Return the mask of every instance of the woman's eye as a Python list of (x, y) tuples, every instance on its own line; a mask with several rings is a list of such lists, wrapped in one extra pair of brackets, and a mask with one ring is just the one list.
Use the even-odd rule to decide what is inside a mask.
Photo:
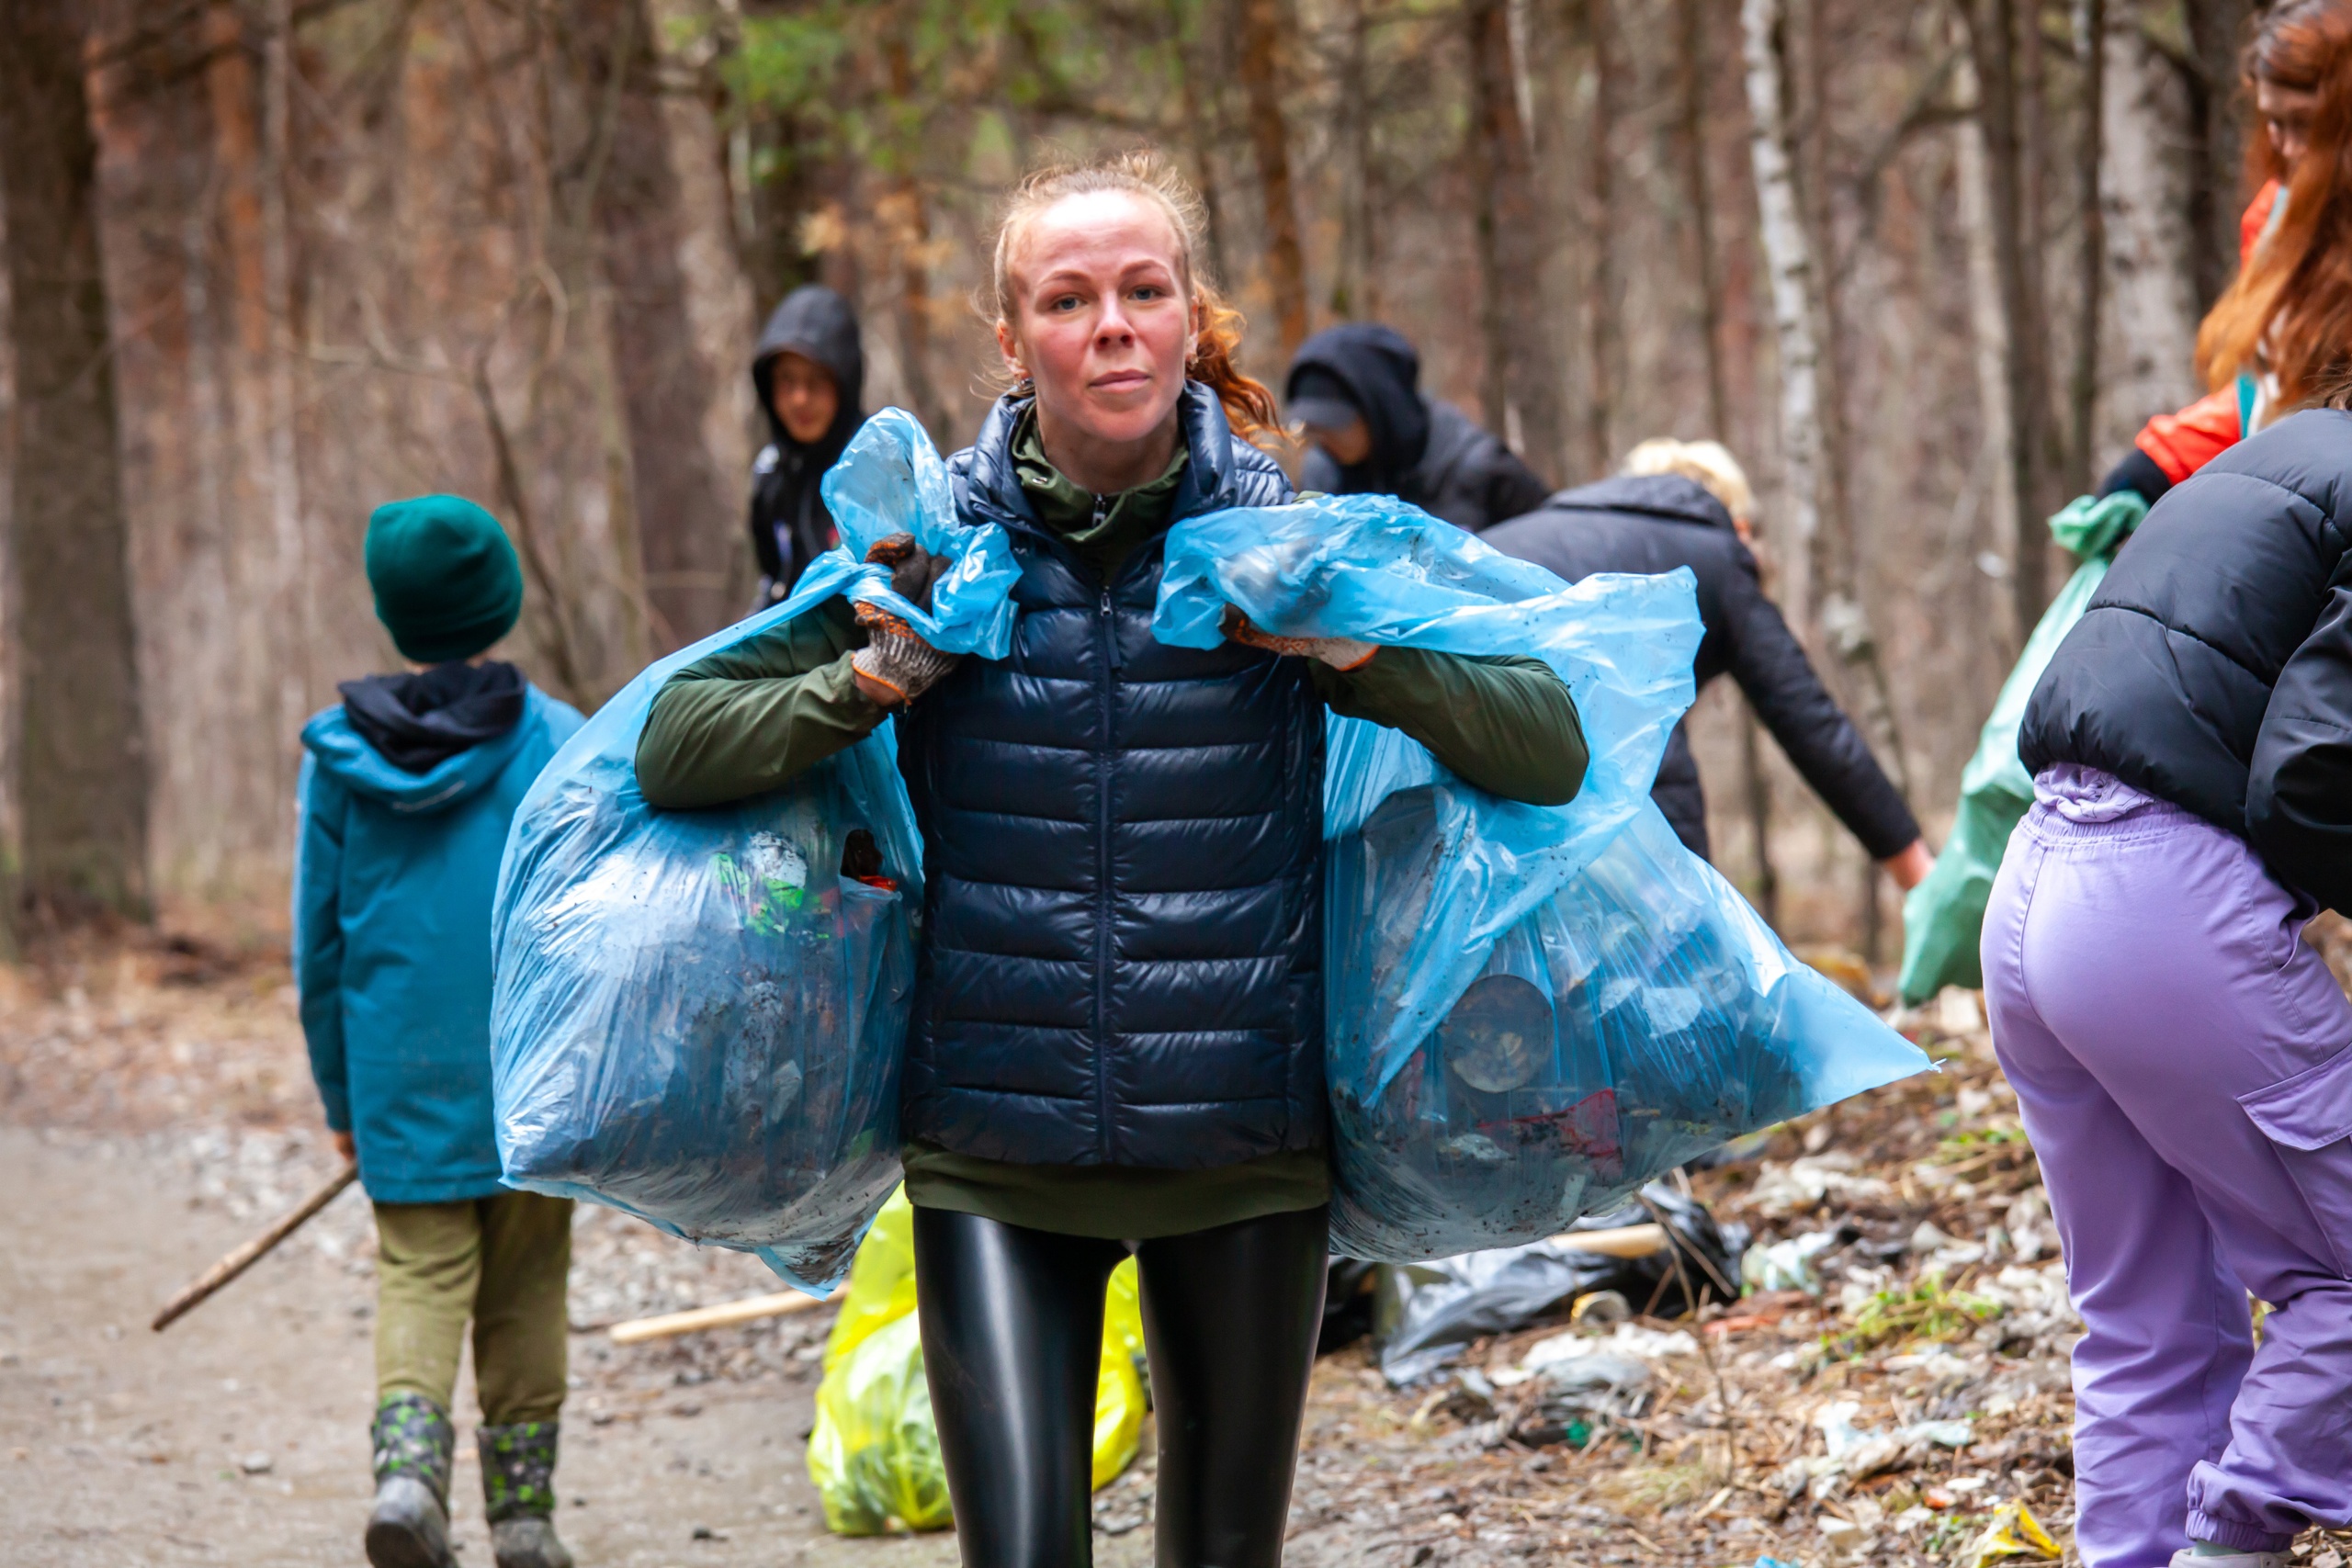
[(1080, 302), (1077, 296), (1062, 296), (1052, 300), (1047, 307), (1049, 310), (1065, 312), (1077, 308)]

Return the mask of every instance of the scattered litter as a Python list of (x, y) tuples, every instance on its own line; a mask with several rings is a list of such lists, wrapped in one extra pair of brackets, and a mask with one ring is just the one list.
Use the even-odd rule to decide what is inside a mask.
[(1555, 1239), (1382, 1269), (1374, 1313), (1381, 1369), (1393, 1386), (1406, 1386), (1457, 1359), (1465, 1344), (1480, 1337), (1524, 1328), (1567, 1302), (1614, 1292), (1633, 1314), (1676, 1316), (1694, 1304), (1683, 1292), (1724, 1302), (1732, 1297), (1748, 1233), (1743, 1225), (1720, 1226), (1704, 1206), (1665, 1183), (1652, 1183), (1636, 1204), (1579, 1221), (1571, 1234), (1662, 1220), (1673, 1245), (1667, 1250), (1631, 1259), (1586, 1251)]
[(1784, 1165), (1766, 1161), (1753, 1190), (1751, 1200), (1756, 1208), (1770, 1216), (1781, 1217), (1810, 1210), (1832, 1198), (1850, 1207), (1889, 1197), (1893, 1191), (1891, 1184), (1880, 1178), (1855, 1173), (1860, 1161), (1851, 1152), (1835, 1150), (1806, 1155)]
[(2024, 1505), (2013, 1504), (1997, 1510), (1988, 1527), (1973, 1542), (1960, 1561), (1959, 1568), (1986, 1568), (1986, 1564), (2016, 1558), (2056, 1560), (2063, 1556), (2062, 1549)]
[(1812, 1295), (1821, 1294), (1822, 1285), (1812, 1260), (1840, 1243), (1838, 1231), (1819, 1231), (1749, 1248), (1742, 1259), (1741, 1279), (1753, 1291), (1801, 1290)]

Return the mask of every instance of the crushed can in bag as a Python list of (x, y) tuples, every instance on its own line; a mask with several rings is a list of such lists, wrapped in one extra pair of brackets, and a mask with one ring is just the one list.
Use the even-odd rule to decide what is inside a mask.
[[(710, 809), (661, 812), (647, 805), (635, 779), (635, 748), (656, 694), (676, 669), (790, 621), (840, 594), (885, 605), (941, 649), (1001, 657), (1009, 644), (1015, 566), (1001, 530), (956, 526), (943, 464), (913, 418), (892, 409), (866, 423), (822, 484), (843, 544), (814, 560), (787, 601), (651, 666), (602, 708), (548, 764), (518, 809), (505, 852), (494, 919), (493, 1087), (498, 1147), (508, 1185), (617, 1206), (685, 1238), (753, 1251), (794, 1286), (822, 1292), (845, 1271), (859, 1237), (899, 1179), (898, 1077), (913, 983), (922, 852), (888, 723), (776, 791)], [(871, 544), (903, 532), (954, 561), (923, 609), (896, 594), (886, 567), (863, 560)]]

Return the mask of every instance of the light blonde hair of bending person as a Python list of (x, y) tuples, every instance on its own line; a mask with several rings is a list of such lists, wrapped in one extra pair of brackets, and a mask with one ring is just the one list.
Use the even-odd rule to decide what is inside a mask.
[(1191, 297), (1199, 342), (1185, 373), (1216, 391), (1237, 434), (1258, 445), (1285, 445), (1274, 396), (1264, 385), (1240, 372), (1232, 357), (1241, 340), (1244, 323), (1241, 314), (1226, 302), (1200, 259), (1206, 220), (1204, 204), (1182, 175), (1153, 149), (1138, 149), (1086, 162), (1054, 164), (1031, 174), (1012, 192), (1000, 213), (993, 244), (990, 289), (980, 304), (994, 324), (1010, 322), (1015, 314), (1011, 263), (1015, 244), (1029, 220), (1066, 197), (1119, 191), (1137, 197), (1160, 209), (1176, 238), (1182, 281)]
[(1685, 442), (1670, 438), (1653, 438), (1640, 443), (1627, 455), (1621, 470), (1627, 475), (1673, 474), (1696, 481), (1723, 503), (1744, 536), (1756, 519), (1756, 497), (1743, 468), (1724, 446), (1713, 440)]

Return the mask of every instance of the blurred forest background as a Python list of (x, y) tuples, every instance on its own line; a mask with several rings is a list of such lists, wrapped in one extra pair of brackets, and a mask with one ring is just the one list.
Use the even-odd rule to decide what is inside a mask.
[[(434, 489), (479, 498), (514, 532), (532, 591), (510, 654), (548, 689), (592, 707), (654, 657), (741, 615), (753, 585), (743, 510), (756, 423), (747, 367), (758, 321), (790, 287), (814, 278), (852, 295), (866, 325), (868, 404), (911, 408), (947, 450), (969, 438), (987, 404), (992, 345), (971, 304), (994, 198), (1041, 157), (1149, 140), (1179, 158), (1208, 197), (1215, 268), (1251, 321), (1244, 367), (1275, 384), (1301, 336), (1340, 318), (1385, 320), (1420, 345), (1427, 389), (1483, 417), (1555, 484), (1598, 479), (1643, 437), (1720, 435), (1758, 479), (1771, 573), (1792, 617), (1939, 842), (1977, 728), (2031, 620), (2065, 571), (2041, 520), (2112, 462), (2143, 418), (2189, 400), (2195, 322), (2234, 268), (2245, 118), (2236, 70), (2250, 0), (0, 0), (0, 149), (14, 292), (0, 375), (11, 430), (6, 830), (36, 899), (274, 901), (288, 870), (298, 728), (342, 680), (395, 662), (370, 613), (358, 547), (374, 503)], [(1695, 726), (1720, 863), (1791, 935), (1892, 946), (1894, 900), (1720, 682)]]

